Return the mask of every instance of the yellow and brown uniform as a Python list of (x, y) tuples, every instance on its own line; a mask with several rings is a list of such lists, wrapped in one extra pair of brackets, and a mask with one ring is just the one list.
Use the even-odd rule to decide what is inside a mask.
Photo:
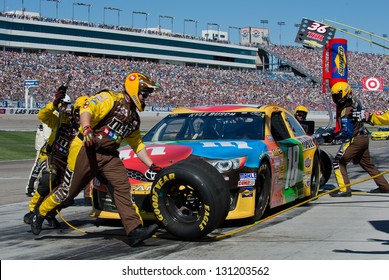
[(50, 193), (50, 188), (53, 188), (63, 181), (62, 180), (66, 167), (70, 144), (78, 130), (74, 127), (70, 118), (64, 115), (59, 115), (56, 108), (51, 101), (43, 108), (38, 112), (38, 119), (47, 125), (52, 130), (46, 145), (41, 150), (39, 158), (41, 168), (37, 190), (29, 203), (29, 210), (32, 212), (37, 204), (47, 195)]
[(386, 111), (377, 111), (373, 113), (370, 113), (368, 123), (375, 125), (389, 125), (389, 109), (384, 110)]
[(45, 216), (51, 211), (65, 202), (71, 200), (80, 193), (83, 189), (94, 177), (103, 178), (109, 182), (111, 195), (115, 203), (122, 220), (125, 230), (127, 234), (136, 228), (142, 225), (142, 221), (135, 205), (133, 205), (127, 174), (127, 171), (119, 157), (118, 149), (124, 138), (136, 153), (145, 148), (140, 132), (140, 119), (135, 107), (126, 93), (114, 92), (108, 90), (104, 90), (91, 97), (89, 100), (80, 110), (81, 116), (85, 111), (91, 115), (91, 120), (90, 125), (94, 132), (95, 145), (91, 148), (87, 148), (83, 145), (81, 129), (78, 137), (75, 137), (71, 144), (64, 181), (42, 204), (39, 209), (41, 215)]
[[(351, 192), (350, 187), (346, 187), (350, 182), (347, 172), (347, 165), (352, 159), (354, 163), (358, 163), (370, 176), (374, 176), (380, 173), (376, 166), (372, 162), (369, 150), (369, 138), (367, 130), (364, 126), (364, 122), (359, 122), (352, 118), (352, 111), (360, 107), (359, 102), (353, 99), (349, 99), (349, 101), (344, 105), (338, 108), (337, 116), (340, 129), (338, 136), (343, 141), (333, 161), (333, 166), (336, 179), (341, 192)], [(383, 176), (380, 176), (374, 179), (375, 182), (380, 189), (389, 190), (389, 184)]]

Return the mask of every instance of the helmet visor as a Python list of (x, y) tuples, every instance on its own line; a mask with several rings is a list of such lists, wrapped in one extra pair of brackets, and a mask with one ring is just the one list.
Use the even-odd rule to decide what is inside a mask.
[(332, 94), (332, 98), (334, 103), (337, 104), (341, 103), (342, 97), (342, 93), (340, 90), (338, 93), (334, 94)]

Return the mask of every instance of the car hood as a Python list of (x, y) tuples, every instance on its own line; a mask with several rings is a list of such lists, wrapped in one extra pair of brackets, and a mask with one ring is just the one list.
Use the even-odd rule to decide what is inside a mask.
[[(193, 141), (165, 143), (145, 143), (147, 147), (147, 152), (155, 164), (162, 167), (166, 167), (191, 156), (195, 156), (210, 159), (228, 159), (246, 157), (245, 165), (249, 167), (258, 167), (259, 157), (265, 152), (267, 152), (266, 144), (262, 141), (255, 140), (237, 140), (225, 141), (216, 140), (214, 141)], [(143, 173), (147, 170), (147, 167), (141, 162), (132, 149), (128, 146), (120, 148), (119, 155), (127, 169), (137, 170)]]

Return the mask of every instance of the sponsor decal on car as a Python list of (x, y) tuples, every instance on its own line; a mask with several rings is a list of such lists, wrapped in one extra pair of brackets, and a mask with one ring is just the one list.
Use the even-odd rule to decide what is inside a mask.
[(250, 186), (254, 186), (255, 184), (255, 179), (249, 179), (247, 180), (239, 180), (238, 182), (238, 186), (241, 187)]
[(301, 142), (303, 149), (303, 151), (309, 150), (312, 149), (313, 149), (317, 146), (314, 143), (312, 138), (310, 137), (305, 137), (307, 136), (303, 137), (299, 138), (299, 139)]
[(239, 175), (241, 180), (244, 179), (255, 179), (257, 178), (257, 174), (253, 172), (251, 173), (240, 173)]
[(241, 194), (242, 192), (242, 198), (248, 198), (253, 197), (254, 189), (253, 187), (246, 187), (248, 188), (243, 188)]
[(307, 169), (308, 168), (310, 167), (312, 163), (312, 159), (310, 155), (305, 159), (304, 164), (304, 165)]

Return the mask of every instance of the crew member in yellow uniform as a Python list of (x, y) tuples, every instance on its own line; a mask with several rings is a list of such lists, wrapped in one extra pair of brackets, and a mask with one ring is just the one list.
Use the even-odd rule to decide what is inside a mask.
[[(50, 128), (52, 132), (47, 143), (43, 148), (40, 154), (40, 162), (42, 169), (38, 181), (39, 181), (37, 190), (29, 203), (29, 212), (24, 217), (23, 221), (29, 225), (34, 214), (34, 209), (39, 206), (45, 197), (50, 193), (50, 189), (52, 189), (62, 182), (66, 167), (70, 143), (77, 134), (79, 126), (79, 110), (88, 97), (83, 95), (77, 99), (73, 107), (71, 97), (66, 94), (66, 88), (61, 86), (57, 91), (54, 101), (49, 103), (42, 109), (38, 112), (38, 118)], [(46, 217), (51, 228), (58, 228), (59, 224), (55, 217), (55, 211)]]
[(362, 121), (366, 122), (371, 125), (389, 125), (389, 108), (384, 111), (378, 111), (371, 113), (363, 109), (360, 110), (353, 110), (353, 118), (357, 120), (358, 121)]
[(300, 105), (295, 108), (294, 113), (295, 118), (300, 122), (301, 121), (305, 121), (307, 117), (309, 111), (308, 110), (305, 106), (301, 105)]
[(156, 83), (142, 73), (132, 73), (126, 77), (123, 92), (115, 92), (108, 90), (103, 90), (92, 96), (86, 104), (80, 110), (80, 132), (71, 143), (67, 167), (63, 184), (62, 184), (44, 200), (33, 218), (31, 229), (34, 234), (38, 235), (41, 230), (42, 223), (47, 214), (78, 195), (82, 190), (94, 177), (101, 178), (109, 183), (111, 187), (110, 191), (118, 211), (128, 238), (129, 246), (136, 246), (144, 240), (151, 237), (159, 227), (155, 224), (143, 228), (143, 222), (136, 207), (133, 203), (126, 169), (120, 158), (117, 150), (120, 146), (122, 140), (125, 139), (143, 163), (148, 166), (150, 171), (156, 173), (163, 169), (154, 164), (146, 151), (146, 147), (142, 140), (140, 132), (140, 118), (137, 110), (144, 111), (144, 99), (157, 88)]
[(300, 105), (296, 107), (294, 111), (294, 117), (297, 119), (304, 130), (304, 131), (308, 132), (309, 128), (307, 124), (304, 123), (304, 120), (305, 122), (309, 111), (308, 110), (305, 106), (301, 105)]

